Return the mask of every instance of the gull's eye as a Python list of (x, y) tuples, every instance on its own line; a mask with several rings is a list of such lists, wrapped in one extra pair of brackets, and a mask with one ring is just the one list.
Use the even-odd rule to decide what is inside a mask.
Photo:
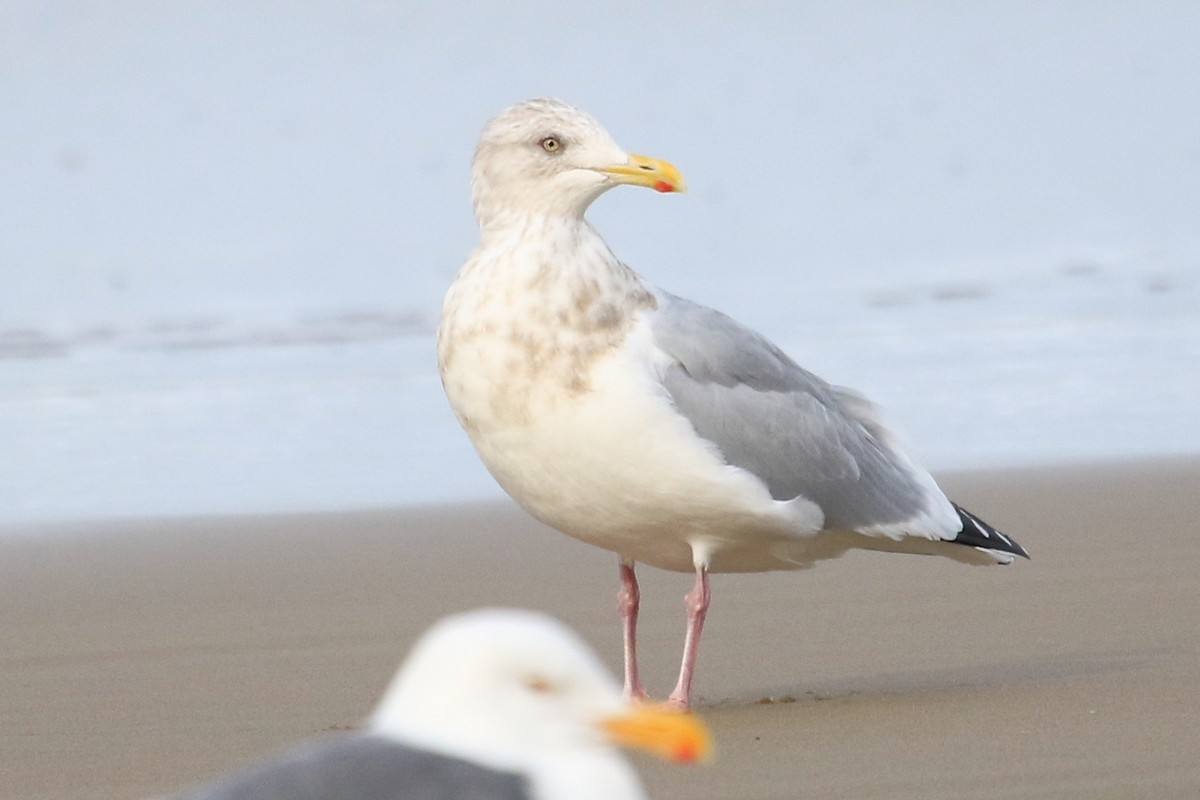
[(543, 150), (549, 153), (556, 153), (562, 150), (564, 146), (562, 142), (558, 137), (553, 136), (549, 136), (540, 140), (539, 143)]
[(538, 675), (529, 675), (524, 678), (524, 684), (526, 688), (535, 693), (540, 694), (549, 694), (555, 692), (556, 688), (553, 682), (544, 676)]

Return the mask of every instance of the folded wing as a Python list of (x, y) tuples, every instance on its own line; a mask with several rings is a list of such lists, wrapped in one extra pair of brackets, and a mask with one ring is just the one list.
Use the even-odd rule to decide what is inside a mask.
[(786, 501), (800, 496), (817, 504), (825, 514), (825, 528), (855, 531), (898, 538), (909, 534), (934, 539), (953, 539), (962, 526), (957, 513), (926, 471), (913, 464), (895, 445), (868, 400), (847, 389), (832, 386), (799, 366), (769, 340), (717, 311), (664, 293), (650, 321), (655, 342), (668, 357), (660, 380), (679, 411), (691, 422), (698, 434), (716, 445), (729, 464), (742, 468), (762, 481), (776, 500)]

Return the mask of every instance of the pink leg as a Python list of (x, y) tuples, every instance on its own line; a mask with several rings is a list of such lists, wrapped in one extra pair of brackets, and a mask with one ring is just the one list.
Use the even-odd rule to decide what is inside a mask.
[(682, 662), (678, 683), (668, 699), (668, 703), (683, 708), (689, 708), (698, 646), (710, 598), (710, 593), (707, 566), (701, 565), (696, 567), (696, 579), (693, 589), (685, 598), (688, 616), (688, 622)]
[(640, 601), (640, 593), (634, 569), (634, 562), (622, 559), (620, 564), (621, 587), (618, 593), (618, 607), (623, 623), (624, 661), (624, 694), (627, 698), (641, 700), (647, 698), (647, 693), (639, 677), (638, 671), (636, 647), (636, 630)]

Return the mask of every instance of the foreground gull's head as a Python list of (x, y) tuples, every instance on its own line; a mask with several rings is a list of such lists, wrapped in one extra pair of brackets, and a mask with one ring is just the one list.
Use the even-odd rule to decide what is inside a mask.
[(459, 800), (545, 800), (568, 797), (580, 800), (636, 800), (645, 796), (634, 771), (613, 745), (638, 747), (675, 761), (695, 761), (708, 755), (708, 733), (695, 717), (664, 708), (631, 706), (593, 654), (571, 630), (552, 618), (534, 612), (492, 609), (454, 615), (439, 622), (421, 638), (382, 699), (365, 733), (323, 739), (226, 779), (177, 796), (181, 800), (373, 800), (395, 797), (455, 798)]
[(569, 628), (551, 617), (528, 611), (482, 610), (446, 618), (434, 626), (418, 643), (378, 706), (372, 722), (376, 732), (411, 741), (418, 738), (442, 751), (474, 756), (497, 767), (522, 768), (531, 760), (546, 762), (588, 752), (607, 753), (614, 744), (644, 749), (671, 760), (687, 762), (704, 758), (709, 748), (706, 732), (694, 717), (651, 706), (632, 706), (622, 697), (621, 690), (592, 652)]
[(478, 221), (485, 229), (512, 218), (534, 215), (579, 217), (596, 197), (612, 186), (623, 184), (643, 186), (663, 192), (681, 192), (686, 187), (678, 170), (667, 162), (623, 151), (596, 120), (583, 111), (555, 99), (537, 98), (512, 106), (488, 122), (477, 145), (472, 172), (472, 196)]

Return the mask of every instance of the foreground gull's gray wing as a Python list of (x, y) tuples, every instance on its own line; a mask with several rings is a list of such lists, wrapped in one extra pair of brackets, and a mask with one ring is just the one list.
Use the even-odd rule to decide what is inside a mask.
[(829, 384), (799, 366), (768, 340), (720, 312), (662, 292), (650, 322), (656, 344), (672, 358), (661, 379), (678, 410), (690, 421), (698, 433), (718, 446), (728, 463), (746, 469), (764, 482), (776, 500), (788, 500), (801, 496), (818, 504), (825, 514), (825, 527), (851, 530), (904, 523), (929, 514), (934, 504), (947, 502), (926, 475), (893, 448), (869, 401), (853, 392)]
[(310, 745), (255, 766), (245, 772), (177, 795), (175, 800), (529, 800), (525, 779), (516, 774), (491, 769), (472, 762), (409, 747), (381, 736), (366, 734)]

